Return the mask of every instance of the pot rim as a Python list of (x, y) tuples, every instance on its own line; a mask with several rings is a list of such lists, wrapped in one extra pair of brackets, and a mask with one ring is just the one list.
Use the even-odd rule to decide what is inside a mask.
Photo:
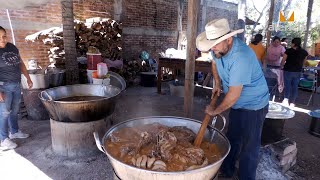
[(103, 137), (102, 142), (103, 143), (102, 145), (104, 149), (104, 151), (108, 158), (110, 158), (123, 165), (127, 168), (143, 171), (151, 173), (167, 175), (181, 173), (187, 173), (191, 172), (195, 173), (197, 172), (201, 172), (207, 169), (211, 168), (216, 165), (222, 162), (230, 152), (231, 146), (229, 141), (225, 135), (217, 129), (209, 124), (207, 128), (209, 127), (219, 133), (226, 141), (228, 145), (228, 149), (224, 156), (221, 157), (220, 160), (217, 161), (204, 167), (192, 170), (179, 171), (171, 172), (165, 172), (153, 171), (139, 168), (126, 164), (115, 158), (110, 154), (108, 153), (106, 147), (105, 149), (104, 143), (108, 135), (117, 127), (123, 124), (125, 124), (132, 121), (150, 118), (171, 118), (187, 120), (202, 124), (202, 122), (201, 121), (189, 118), (173, 116), (148, 116), (144, 117), (139, 117), (127, 120), (119, 123), (115, 125), (108, 130)]
[[(62, 87), (79, 86), (104, 86), (106, 85), (96, 84), (76, 84), (74, 85), (59, 86), (57, 87), (51, 88), (41, 91), (38, 95), (38, 96), (42, 101), (49, 102), (53, 102), (61, 104), (74, 104), (95, 102), (99, 101), (112, 99), (119, 95), (121, 93), (121, 89), (115, 86), (112, 87), (119, 89), (119, 92), (109, 97), (101, 96), (103, 98), (94, 100), (78, 101), (60, 101), (44, 99), (42, 96), (42, 93), (45, 92), (47, 91), (45, 90), (54, 90)], [(107, 86), (111, 86), (113, 85), (109, 85)]]

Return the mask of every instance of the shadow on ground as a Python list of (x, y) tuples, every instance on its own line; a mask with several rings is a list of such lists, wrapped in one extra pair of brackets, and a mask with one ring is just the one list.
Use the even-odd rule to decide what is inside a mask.
[[(24, 119), (20, 123), (21, 128), (32, 136), (25, 140), (17, 140), (19, 147), (14, 150), (0, 152), (0, 179), (57, 179), (113, 179), (112, 169), (106, 156), (100, 151), (94, 156), (78, 158), (65, 158), (54, 154), (51, 149), (51, 145), (50, 124), (49, 120), (45, 121), (32, 121)], [(138, 86), (129, 88), (121, 94), (117, 102), (116, 109), (112, 117), (115, 123), (133, 118), (147, 116), (184, 116), (183, 109), (183, 105), (184, 99), (180, 97), (170, 96), (168, 88), (164, 85), (163, 91), (166, 95), (160, 95), (156, 93), (156, 88), (147, 88)], [(320, 179), (320, 164), (318, 161), (320, 158), (320, 152), (318, 149), (320, 146), (320, 139), (310, 135), (308, 129), (310, 121), (310, 117), (306, 113), (297, 112), (295, 118), (288, 120), (285, 124), (284, 135), (297, 142), (298, 152), (298, 157), (297, 164), (292, 170), (299, 178), (306, 179)], [(202, 120), (204, 116), (204, 108), (209, 103), (211, 94), (210, 90), (202, 90), (197, 89), (195, 93), (193, 117), (195, 119)], [(314, 104), (308, 107), (298, 104), (297, 106), (307, 109), (316, 109), (320, 104), (319, 96), (314, 98)], [(308, 92), (301, 92), (298, 101), (302, 103), (307, 98)]]

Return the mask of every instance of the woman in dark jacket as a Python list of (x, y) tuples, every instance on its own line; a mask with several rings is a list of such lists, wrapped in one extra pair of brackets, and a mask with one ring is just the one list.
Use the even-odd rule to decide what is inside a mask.
[(282, 60), (281, 65), (285, 67), (283, 68), (284, 72), (284, 97), (283, 104), (285, 105), (289, 105), (289, 102), (291, 107), (295, 107), (295, 101), (297, 97), (298, 93), (298, 86), (300, 78), (303, 65), (308, 55), (307, 51), (302, 48), (301, 47), (301, 38), (294, 38), (291, 43), (291, 48), (287, 50), (286, 51), (284, 55)]

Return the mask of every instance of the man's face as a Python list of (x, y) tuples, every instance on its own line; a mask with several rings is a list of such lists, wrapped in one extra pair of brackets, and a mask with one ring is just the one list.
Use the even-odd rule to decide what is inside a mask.
[(216, 58), (220, 58), (228, 53), (231, 47), (232, 40), (230, 40), (230, 38), (227, 39), (217, 44), (210, 49), (213, 51), (213, 52)]
[(7, 39), (6, 32), (2, 30), (0, 30), (0, 48), (4, 48), (5, 47), (7, 43)]

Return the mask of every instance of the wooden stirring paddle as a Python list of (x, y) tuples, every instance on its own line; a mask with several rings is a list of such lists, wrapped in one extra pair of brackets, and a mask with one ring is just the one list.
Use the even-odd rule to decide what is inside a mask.
[[(212, 117), (208, 114), (206, 114), (204, 119), (198, 132), (194, 142), (194, 146), (199, 147), (200, 147), (201, 144), (206, 130), (208, 124), (210, 120), (210, 117)], [(214, 108), (215, 108), (217, 99), (218, 99), (218, 96), (216, 92), (213, 96), (212, 101), (211, 99), (210, 106)]]

